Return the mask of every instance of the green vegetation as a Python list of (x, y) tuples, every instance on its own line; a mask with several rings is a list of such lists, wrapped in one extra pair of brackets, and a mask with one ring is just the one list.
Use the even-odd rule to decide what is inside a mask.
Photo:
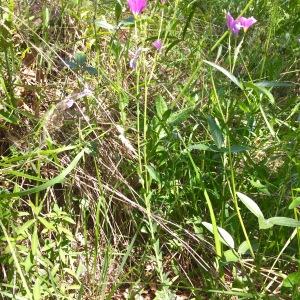
[[(300, 299), (300, 111), (300, 58), (300, 4), (298, 0), (199, 1), (195, 0), (150, 1), (142, 13), (133, 17), (125, 0), (55, 0), (49, 1), (21, 0), (0, 0), (0, 299)], [(226, 25), (226, 11), (234, 16), (253, 17), (258, 21), (245, 32), (241, 29), (238, 35), (231, 34)]]

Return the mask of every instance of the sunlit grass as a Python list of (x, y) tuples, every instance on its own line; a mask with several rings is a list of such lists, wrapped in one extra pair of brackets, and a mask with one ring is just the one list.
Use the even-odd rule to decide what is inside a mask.
[[(127, 1), (56, 0), (47, 2), (10, 0), (0, 4), (0, 295), (4, 299), (144, 299), (293, 299), (299, 297), (299, 255), (300, 251), (299, 212), (300, 199), (299, 172), (299, 26), (297, 1), (270, 0), (244, 1), (143, 1), (137, 6), (127, 5)], [(227, 27), (225, 14), (229, 12), (235, 17)]]

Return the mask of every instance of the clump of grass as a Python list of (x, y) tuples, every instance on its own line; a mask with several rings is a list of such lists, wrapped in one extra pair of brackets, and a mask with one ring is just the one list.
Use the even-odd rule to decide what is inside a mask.
[[(300, 251), (299, 218), (299, 54), (297, 2), (260, 0), (235, 3), (230, 1), (194, 2), (184, 0), (143, 2), (139, 9), (122, 1), (99, 2), (86, 0), (31, 2), (11, 0), (0, 4), (0, 197), (0, 294), (3, 299), (109, 299), (264, 299), (297, 299), (299, 295), (299, 255)], [(225, 13), (230, 11), (236, 19), (240, 34), (232, 34), (226, 25)], [(237, 16), (254, 17), (257, 21), (245, 33)]]

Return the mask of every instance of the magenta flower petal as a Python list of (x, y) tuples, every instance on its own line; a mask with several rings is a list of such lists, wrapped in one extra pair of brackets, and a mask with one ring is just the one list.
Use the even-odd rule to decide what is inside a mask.
[(226, 15), (226, 20), (228, 29), (234, 34), (237, 35), (242, 27), (246, 32), (248, 29), (248, 28), (255, 24), (258, 21), (253, 17), (248, 18), (242, 17), (240, 17), (235, 20), (231, 15), (229, 12)]
[(152, 44), (156, 49), (157, 50), (159, 51), (159, 49), (160, 51), (163, 45), (162, 41), (160, 39), (156, 39), (158, 40), (155, 40)]
[(133, 14), (141, 14), (144, 9), (146, 8), (147, 4), (147, 0), (128, 0), (128, 5), (130, 9)]
[(243, 17), (241, 17), (236, 20), (236, 21), (240, 23), (242, 28), (245, 30), (243, 31), (247, 31), (249, 27), (253, 26), (257, 21), (254, 17), (247, 18)]
[(229, 12), (228, 12), (226, 16), (227, 26), (230, 31), (234, 34), (236, 35), (238, 34), (241, 27), (241, 24), (235, 20), (234, 19)]

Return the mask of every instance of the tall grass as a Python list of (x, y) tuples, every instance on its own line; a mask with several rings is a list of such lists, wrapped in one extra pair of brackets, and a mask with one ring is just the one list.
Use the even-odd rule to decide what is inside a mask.
[[(24, 1), (0, 1), (0, 294), (3, 299), (289, 299), (299, 299), (299, 256), (300, 252), (299, 209), (300, 202), (299, 167), (299, 5), (298, 1), (271, 0), (225, 1), (150, 1), (141, 15), (132, 16), (126, 1), (90, 1), (86, 0)], [(225, 15), (229, 10), (233, 16), (253, 16), (259, 21), (246, 31), (236, 36), (227, 29)], [(156, 49), (152, 43), (159, 38), (163, 49)]]

